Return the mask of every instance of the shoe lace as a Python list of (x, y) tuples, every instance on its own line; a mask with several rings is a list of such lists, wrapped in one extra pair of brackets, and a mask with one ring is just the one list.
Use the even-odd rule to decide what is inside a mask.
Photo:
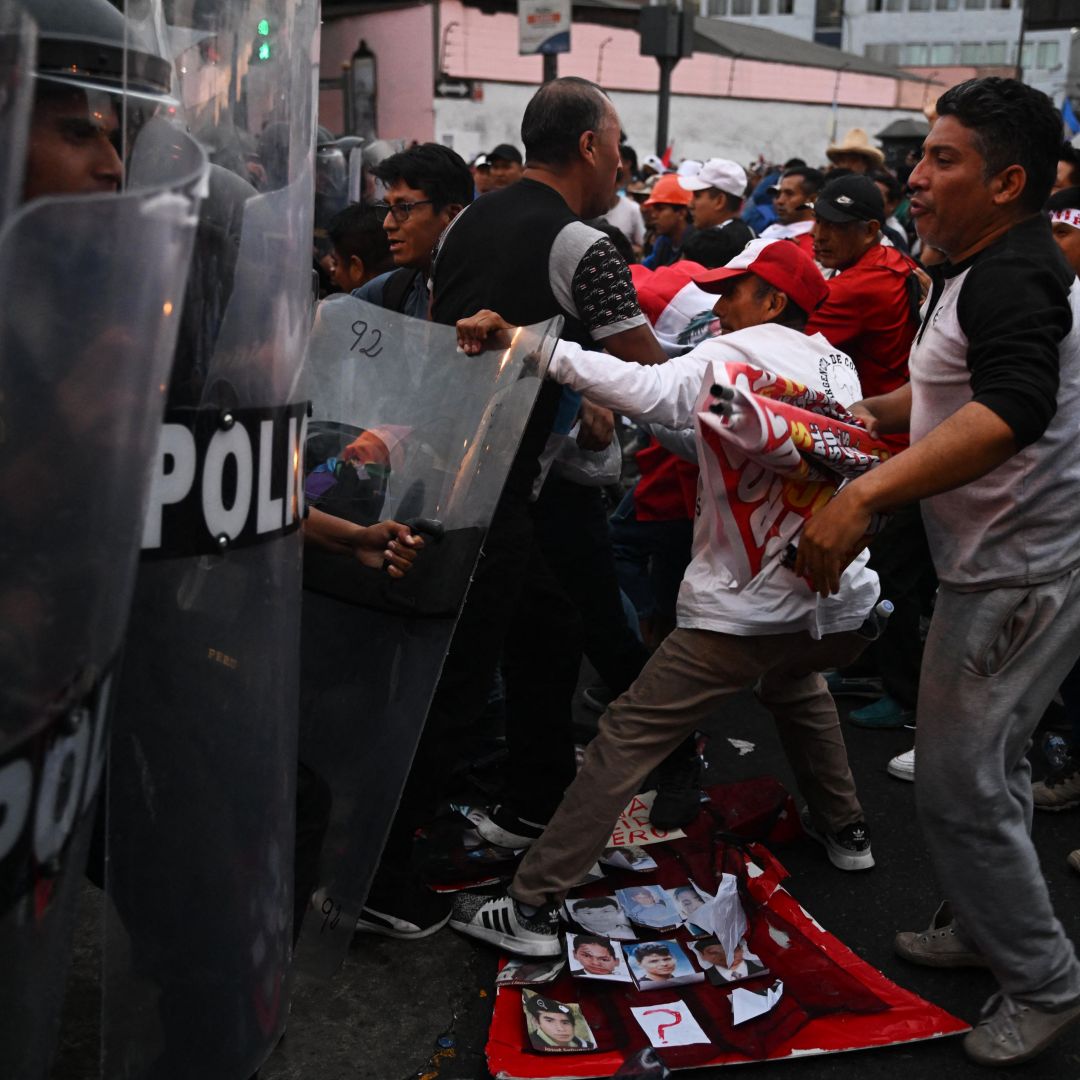
[(985, 1025), (987, 1033), (994, 1042), (1019, 1047), (1023, 1041), (1017, 1022), (1023, 1013), (1027, 1011), (1027, 1007), (1002, 992), (997, 992), (988, 1000), (983, 1010), (983, 1019), (979, 1022)]

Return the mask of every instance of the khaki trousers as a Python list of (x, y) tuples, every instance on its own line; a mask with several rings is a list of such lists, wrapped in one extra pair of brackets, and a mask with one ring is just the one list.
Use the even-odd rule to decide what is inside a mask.
[(601, 719), (597, 737), (590, 743), (582, 767), (540, 839), (527, 852), (508, 891), (521, 902), (537, 906), (560, 899), (580, 881), (601, 853), (620, 814), (650, 772), (692, 732), (718, 711), (726, 698), (750, 686), (775, 719), (784, 750), (816, 825), (833, 833), (863, 818), (833, 700), (818, 670), (851, 663), (868, 642), (855, 632), (828, 635), (819, 641), (804, 632), (748, 637), (734, 636), (706, 630), (676, 629), (666, 638), (629, 690), (614, 702)]

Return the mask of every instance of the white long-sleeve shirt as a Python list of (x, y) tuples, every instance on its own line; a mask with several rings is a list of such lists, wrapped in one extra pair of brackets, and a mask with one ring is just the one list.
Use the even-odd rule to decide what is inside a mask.
[[(828, 393), (842, 405), (849, 405), (863, 396), (853, 361), (819, 335), (809, 336), (776, 324), (765, 324), (705, 341), (688, 353), (659, 365), (645, 366), (624, 362), (608, 354), (588, 351), (573, 343), (559, 342), (547, 375), (583, 393), (593, 402), (641, 421), (680, 430), (694, 426), (695, 415), (702, 409), (712, 382), (728, 380), (715, 376), (711, 365), (729, 362), (748, 363)], [(867, 567), (868, 553), (862, 552), (844, 572), (839, 593), (823, 600), (774, 556), (749, 582), (740, 587), (722, 557), (721, 516), (709, 506), (709, 499), (725, 497), (723, 485), (708, 474), (709, 455), (701, 453), (700, 435), (696, 436), (700, 460), (704, 467), (699, 482), (691, 560), (680, 588), (677, 610), (678, 626), (751, 636), (807, 630), (814, 637), (858, 628), (878, 598), (878, 576)], [(703, 495), (703, 483), (708, 485), (709, 496)]]

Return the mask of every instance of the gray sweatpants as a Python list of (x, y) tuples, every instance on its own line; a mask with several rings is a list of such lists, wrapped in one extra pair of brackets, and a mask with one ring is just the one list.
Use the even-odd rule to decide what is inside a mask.
[(1080, 970), (1073, 946), (1054, 914), (1030, 834), (1032, 818), (1030, 767), (1025, 754), (1041, 716), (1080, 652), (1080, 569), (1049, 582), (1031, 587), (969, 592), (940, 589), (924, 655), (917, 710), (916, 793), (920, 821), (944, 895), (951, 901), (960, 935), (985, 956), (1004, 993), (1035, 1005), (1059, 1005), (1080, 996)]

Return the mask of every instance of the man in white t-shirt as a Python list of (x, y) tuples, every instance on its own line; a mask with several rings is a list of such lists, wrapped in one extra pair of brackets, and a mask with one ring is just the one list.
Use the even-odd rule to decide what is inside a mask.
[[(776, 720), (783, 746), (808, 807), (809, 825), (835, 865), (844, 870), (869, 869), (874, 861), (834, 705), (819, 671), (854, 658), (866, 642), (857, 632), (877, 601), (878, 583), (864, 553), (845, 570), (839, 593), (825, 600), (781, 564), (781, 551), (768, 552), (757, 574), (740, 574), (716, 507), (726, 492), (712, 472), (711, 455), (702, 451), (692, 559), (679, 592), (677, 628), (664, 640), (634, 684), (605, 713), (576, 778), (542, 836), (529, 848), (506, 894), (492, 898), (460, 893), (450, 924), (460, 931), (526, 955), (554, 955), (558, 950), (556, 904), (600, 855), (621, 810), (650, 771), (734, 694), (750, 686)], [(845, 407), (862, 395), (854, 363), (821, 337), (802, 334), (808, 316), (827, 295), (827, 285), (811, 259), (792, 243), (756, 240), (724, 268), (701, 272), (696, 282), (720, 296), (714, 308), (725, 334), (659, 366), (630, 365), (561, 341), (550, 363), (549, 376), (638, 421), (685, 432), (709, 400), (712, 383), (727, 382), (727, 364), (749, 364), (823, 392)], [(458, 323), (464, 348), (476, 352), (476, 340), (506, 325), (491, 311)]]

